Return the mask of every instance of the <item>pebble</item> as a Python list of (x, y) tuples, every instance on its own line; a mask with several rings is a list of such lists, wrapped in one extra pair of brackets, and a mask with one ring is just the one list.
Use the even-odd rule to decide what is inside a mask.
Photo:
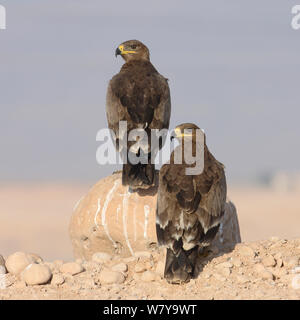
[(277, 261), (278, 259), (282, 258), (282, 253), (281, 252), (277, 252), (274, 256), (274, 257)]
[(284, 266), (291, 268), (293, 268), (299, 265), (299, 257), (289, 257), (285, 259), (284, 262)]
[(232, 261), (232, 264), (236, 267), (241, 267), (242, 265), (242, 261), (240, 259), (236, 258), (235, 257)]
[(274, 279), (274, 275), (270, 271), (266, 270), (263, 264), (257, 264), (254, 266), (254, 270), (257, 274), (258, 275), (264, 280), (272, 280)]
[(242, 245), (238, 246), (238, 251), (241, 256), (249, 257), (254, 258), (255, 254), (254, 250), (250, 247), (245, 245)]
[(116, 271), (104, 270), (100, 272), (99, 279), (101, 284), (113, 284), (115, 283), (120, 284), (124, 282), (125, 280), (125, 276), (121, 273)]
[(277, 267), (281, 268), (283, 265), (283, 260), (281, 258), (277, 258), (279, 259), (276, 259), (276, 263)]
[(40, 264), (29, 264), (31, 265), (27, 266), (22, 275), (23, 279), (26, 283), (28, 285), (39, 285), (48, 283), (52, 276), (51, 270), (48, 266)]
[(27, 255), (31, 256), (35, 263), (39, 263), (38, 264), (43, 262), (43, 260), (41, 256), (37, 254), (33, 253), (30, 253)]
[(58, 274), (54, 274), (51, 281), (51, 284), (54, 285), (58, 286), (63, 284), (65, 281), (64, 277), (62, 276), (64, 275)]
[(92, 261), (99, 263), (100, 263), (112, 260), (112, 256), (110, 254), (103, 252), (98, 252), (94, 253), (92, 257)]
[(272, 272), (275, 276), (277, 278), (281, 278), (283, 276), (287, 274), (287, 270), (283, 268), (276, 268), (272, 270)]
[(123, 263), (118, 263), (120, 264), (117, 264), (112, 267), (112, 271), (122, 272), (126, 272), (128, 271), (128, 267), (127, 264)]
[(221, 262), (223, 263), (219, 263), (217, 266), (217, 268), (232, 268), (233, 266), (234, 265), (230, 262)]
[(137, 263), (134, 268), (134, 272), (139, 273), (141, 273), (147, 270), (146, 266), (142, 263)]
[(145, 282), (151, 282), (157, 280), (158, 280), (158, 276), (155, 272), (151, 271), (145, 271), (141, 276), (141, 280)]
[(273, 256), (271, 255), (269, 255), (265, 257), (262, 260), (262, 264), (266, 267), (274, 267), (276, 264), (276, 262)]
[(300, 266), (296, 266), (292, 271), (292, 273), (300, 273)]
[(6, 268), (7, 269), (9, 273), (16, 275), (20, 274), (27, 266), (35, 262), (33, 258), (29, 255), (23, 252), (16, 252), (8, 257), (5, 264)]
[(65, 273), (72, 275), (75, 275), (80, 273), (84, 271), (84, 270), (83, 266), (75, 262), (64, 263), (60, 268), (60, 272)]

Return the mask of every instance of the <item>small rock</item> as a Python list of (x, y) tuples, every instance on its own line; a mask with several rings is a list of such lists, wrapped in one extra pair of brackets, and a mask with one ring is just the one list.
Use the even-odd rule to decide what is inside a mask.
[(79, 264), (75, 262), (64, 263), (60, 268), (60, 272), (65, 273), (67, 273), (71, 275), (75, 275), (80, 273), (84, 271), (84, 268)]
[(42, 263), (43, 261), (43, 260), (40, 256), (40, 255), (34, 253), (30, 253), (27, 255), (31, 256), (35, 263)]
[(283, 266), (283, 260), (281, 258), (277, 258), (279, 259), (276, 259), (276, 266), (280, 268)]
[(230, 268), (226, 267), (222, 267), (224, 268), (220, 268), (218, 269), (220, 274), (226, 277), (230, 277), (228, 276), (232, 273), (231, 272)]
[(115, 283), (120, 284), (124, 282), (125, 280), (125, 278), (123, 274), (119, 272), (116, 271), (104, 270), (100, 272), (99, 279), (101, 284), (113, 284)]
[(158, 279), (158, 275), (155, 272), (151, 271), (148, 271), (144, 272), (141, 276), (141, 280), (146, 282), (150, 282), (154, 281)]
[(217, 265), (217, 268), (232, 268), (233, 266), (233, 264), (231, 262), (227, 261), (226, 262), (220, 263)]
[(293, 268), (299, 265), (299, 257), (289, 257), (285, 259), (284, 262), (284, 266), (291, 268)]
[(9, 273), (16, 275), (20, 274), (27, 266), (35, 262), (33, 258), (29, 255), (23, 252), (16, 252), (8, 257), (6, 261), (5, 265)]
[(120, 264), (115, 265), (112, 267), (112, 271), (122, 272), (126, 272), (128, 271), (128, 267), (127, 264), (123, 263), (118, 263)]
[(292, 271), (292, 273), (300, 273), (300, 266), (296, 266)]
[(63, 284), (65, 281), (64, 277), (60, 274), (54, 274), (51, 281), (51, 284), (54, 285), (58, 286)]
[(282, 269), (276, 268), (273, 270), (272, 271), (272, 272), (278, 280), (278, 278), (281, 278), (287, 274), (287, 271), (285, 269), (281, 268)]
[(257, 264), (254, 266), (254, 270), (257, 274), (258, 275), (264, 280), (272, 280), (274, 279), (274, 275), (270, 271), (266, 270), (264, 266), (261, 264)]
[(236, 267), (241, 267), (242, 265), (242, 261), (240, 259), (236, 258), (235, 257), (232, 261), (233, 265)]
[(139, 263), (136, 264), (134, 268), (134, 272), (139, 273), (141, 273), (147, 270), (146, 266), (145, 265), (145, 264), (139, 262)]
[(276, 260), (282, 258), (282, 253), (278, 252), (274, 255), (274, 257)]
[(155, 271), (162, 279), (164, 277), (164, 273), (165, 265), (163, 261), (159, 261), (157, 264)]
[(139, 251), (135, 252), (135, 257), (141, 258), (142, 257), (148, 258), (150, 259), (152, 255), (151, 252), (145, 251)]
[(29, 264), (31, 265), (27, 266), (23, 273), (23, 279), (26, 283), (28, 285), (39, 285), (47, 283), (51, 279), (52, 275), (50, 268), (48, 266), (39, 264)]
[(244, 256), (254, 258), (255, 254), (254, 250), (250, 247), (245, 245), (239, 245), (238, 247), (238, 251), (241, 256)]
[(276, 264), (276, 262), (272, 255), (269, 255), (265, 257), (262, 260), (262, 264), (266, 267), (274, 267)]
[(256, 264), (254, 266), (254, 271), (257, 273), (264, 272), (262, 271), (266, 270), (264, 266), (260, 263)]
[(92, 261), (99, 263), (101, 263), (112, 260), (112, 256), (107, 253), (103, 252), (98, 252), (94, 253), (92, 257)]

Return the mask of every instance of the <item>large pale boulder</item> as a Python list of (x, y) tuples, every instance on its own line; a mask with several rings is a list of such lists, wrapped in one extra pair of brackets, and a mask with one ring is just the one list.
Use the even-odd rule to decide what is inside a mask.
[[(99, 181), (76, 205), (70, 222), (69, 231), (73, 247), (74, 254), (76, 258), (87, 259), (91, 259), (94, 253), (101, 252), (105, 252), (109, 254), (117, 254), (125, 257), (136, 254), (138, 252), (146, 251), (155, 246), (156, 242), (155, 218), (156, 214), (157, 187), (149, 191), (144, 191), (131, 193), (127, 187), (122, 186), (120, 171)], [(220, 230), (214, 242), (214, 246), (217, 246), (220, 250), (232, 248), (235, 244), (241, 241), (238, 221), (235, 207), (230, 201), (226, 207), (226, 211), (221, 226)]]

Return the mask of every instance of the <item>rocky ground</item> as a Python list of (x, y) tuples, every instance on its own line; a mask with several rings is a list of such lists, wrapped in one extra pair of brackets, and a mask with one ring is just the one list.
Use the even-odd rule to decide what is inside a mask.
[(135, 257), (123, 258), (102, 253), (94, 254), (92, 261), (84, 261), (64, 262), (60, 260), (49, 262), (44, 262), (41, 257), (35, 254), (28, 254), (20, 252), (11, 255), (5, 260), (0, 255), (0, 299), (125, 299), (234, 299), (300, 299), (300, 239), (292, 240), (286, 240), (273, 237), (265, 241), (238, 244), (233, 251), (229, 253), (211, 252), (202, 263), (202, 269), (198, 278), (182, 285), (170, 285), (162, 277), (164, 262), (164, 253), (155, 249), (151, 252), (138, 252)]

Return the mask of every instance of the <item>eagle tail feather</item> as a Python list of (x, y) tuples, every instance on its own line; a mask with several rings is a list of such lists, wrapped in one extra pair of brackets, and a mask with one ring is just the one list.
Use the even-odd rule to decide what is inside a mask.
[(129, 186), (133, 189), (147, 189), (153, 186), (154, 185), (155, 169), (155, 165), (153, 164), (143, 164), (139, 163), (134, 165), (129, 163), (123, 165), (122, 180), (122, 184), (125, 186)]
[(196, 246), (186, 252), (182, 247), (176, 255), (171, 249), (167, 248), (166, 260), (165, 267), (164, 276), (168, 282), (172, 283), (177, 284), (188, 282), (194, 276), (194, 272), (197, 258), (198, 254), (198, 246)]

